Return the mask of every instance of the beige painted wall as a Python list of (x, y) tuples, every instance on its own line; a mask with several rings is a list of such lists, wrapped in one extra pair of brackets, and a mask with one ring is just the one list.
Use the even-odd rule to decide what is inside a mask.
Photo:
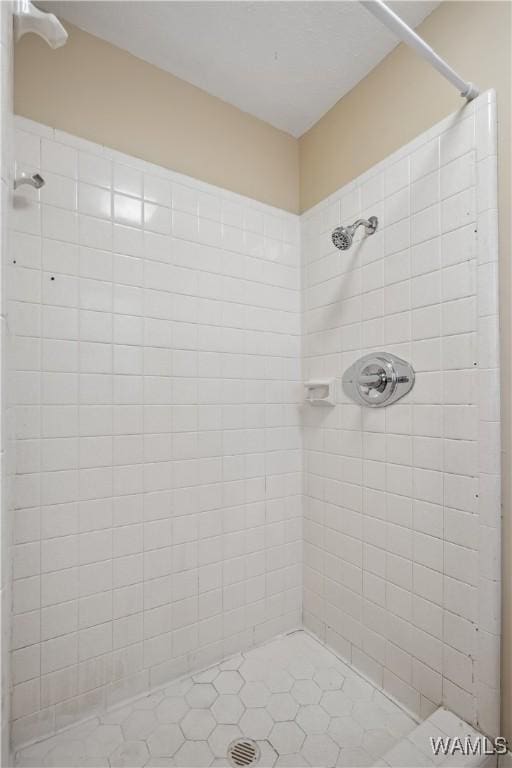
[(65, 22), (70, 38), (64, 47), (53, 51), (38, 37), (31, 34), (24, 36), (15, 48), (15, 112), (21, 115), (185, 174), (294, 212), (298, 211), (298, 142), (293, 137), (150, 64)]
[[(481, 89), (496, 88), (498, 101), (499, 140), (500, 276), (500, 321), (502, 330), (503, 554), (502, 729), (512, 744), (512, 508), (511, 481), (512, 469), (511, 350), (512, 334), (510, 305), (512, 298), (511, 273), (511, 240), (510, 221), (512, 212), (511, 193), (511, 3), (487, 1), (461, 2), (444, 2), (417, 29), (418, 33), (465, 78), (474, 81)], [(360, 174), (441, 119), (461, 107), (462, 101), (455, 90), (432, 69), (405, 46), (400, 45), (300, 139), (300, 210), (305, 210)]]
[[(37, 38), (29, 34), (17, 45), (15, 61), (15, 109), (17, 113), (289, 210), (298, 210), (299, 186), (301, 211), (311, 206), (462, 105), (457, 93), (433, 70), (402, 45), (396, 49), (298, 141), (289, 136), (121, 50), (66, 24), (71, 34), (67, 46), (54, 52)], [(509, 544), (512, 534), (510, 477), (512, 473), (510, 388), (511, 362), (511, 257), (510, 218), (511, 6), (508, 1), (445, 2), (418, 27), (419, 33), (464, 76), (483, 88), (496, 88), (499, 112), (500, 259), (503, 389), (503, 431), (504, 561), (504, 649), (512, 648), (512, 567)], [(503, 653), (503, 732), (512, 742), (512, 653)]]
[[(300, 139), (300, 210), (305, 210), (373, 165), (464, 104), (454, 88), (410, 49), (401, 44), (345, 96)], [(417, 32), (466, 79), (473, 81), (483, 90), (493, 87), (497, 90), (501, 128), (501, 148), (506, 154), (500, 157), (503, 168), (509, 167), (509, 151), (511, 95), (510, 58), (511, 4), (507, 2), (482, 1), (444, 2), (417, 28)]]

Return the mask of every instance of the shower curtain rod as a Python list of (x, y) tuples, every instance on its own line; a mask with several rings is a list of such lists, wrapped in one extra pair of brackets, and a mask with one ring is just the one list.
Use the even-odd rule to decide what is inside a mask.
[(465, 81), (413, 30), (381, 0), (361, 0), (363, 6), (405, 43), (412, 48), (424, 59), (429, 63), (459, 90), (461, 96), (469, 101), (473, 99), (479, 95), (479, 90), (473, 83)]

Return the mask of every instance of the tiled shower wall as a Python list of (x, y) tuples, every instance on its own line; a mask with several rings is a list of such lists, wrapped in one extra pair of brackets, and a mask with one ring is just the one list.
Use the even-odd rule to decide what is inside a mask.
[[(416, 714), (426, 717), (440, 702), (490, 734), (499, 733), (499, 415), (496, 175), (496, 119), (494, 94), (488, 92), (303, 215), (304, 344), (304, 378), (338, 377), (337, 407), (305, 409), (305, 587), (304, 608), (305, 624)], [(388, 408), (362, 409), (344, 395), (340, 380), (345, 369), (362, 354), (385, 349), (411, 362), (417, 374), (414, 388), (406, 398)], [(378, 232), (342, 252), (331, 247), (332, 228), (370, 214), (379, 217)]]
[(40, 169), (47, 183), (39, 194), (25, 188), (15, 196), (11, 256), (9, 322), (14, 333), (12, 389), (17, 405), (17, 485), (14, 521), (13, 650), (13, 739), (16, 744), (52, 731), (110, 703), (301, 624), (301, 551), (300, 314), (299, 219), (291, 215), (17, 118), (16, 149), (18, 171)]
[[(305, 447), (304, 620), (308, 627), (418, 715), (425, 716), (441, 702), (488, 733), (498, 733), (499, 645), (499, 430), (495, 102), (492, 93), (483, 96), (302, 216), (302, 276), (300, 271), (298, 218), (21, 119), (17, 120), (17, 170), (40, 169), (48, 182), (38, 197), (32, 190), (15, 195), (10, 273), (9, 325), (14, 334), (12, 390), (16, 403), (18, 477), (14, 520), (13, 743), (28, 741), (185, 671), (301, 624), (302, 477), (300, 420), (303, 415)], [(342, 395), (340, 376), (358, 355), (384, 348), (412, 361), (418, 377), (407, 399), (387, 409), (361, 410)], [(373, 213), (381, 220), (377, 234), (344, 253), (333, 250), (329, 232), (340, 223)], [(301, 316), (305, 378), (337, 377), (336, 408), (301, 408)]]

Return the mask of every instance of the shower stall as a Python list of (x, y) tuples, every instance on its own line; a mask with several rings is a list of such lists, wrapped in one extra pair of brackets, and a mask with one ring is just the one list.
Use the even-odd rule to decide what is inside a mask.
[(299, 216), (21, 117), (13, 116), (13, 137), (2, 165), (2, 203), (9, 199), (9, 241), (1, 241), (5, 290), (2, 339), (9, 390), (4, 403), (4, 474), (10, 480), (9, 509), (12, 570), (3, 576), (3, 748), (19, 766), (384, 765), (432, 765), (431, 736), (497, 737), (500, 727), (500, 429), (496, 141), (496, 94), (489, 90)]
[[(407, 396), (384, 407), (372, 407), (377, 389), (354, 392), (340, 386), (336, 408), (304, 410), (304, 620), (306, 626), (414, 712), (424, 717), (438, 701), (487, 733), (499, 730), (500, 473), (496, 183), (495, 141), (496, 121), (494, 95), (488, 92), (458, 114), (450, 117), (302, 216), (302, 241), (304, 309), (303, 362), (305, 379), (327, 376), (357, 384), (366, 370), (356, 363), (362, 354), (371, 359), (382, 350), (412, 364), (415, 382)], [(347, 219), (378, 212), (379, 226), (374, 235), (363, 237), (347, 251), (333, 251), (329, 241), (332, 228)]]

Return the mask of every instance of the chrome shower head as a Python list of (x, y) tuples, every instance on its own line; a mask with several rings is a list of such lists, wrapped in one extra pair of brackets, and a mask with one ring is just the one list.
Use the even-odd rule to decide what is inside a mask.
[(352, 227), (347, 227), (339, 226), (333, 231), (332, 236), (332, 241), (335, 247), (341, 250), (345, 250), (349, 249), (352, 244), (353, 240), (353, 231)]
[(353, 224), (346, 227), (340, 226), (335, 229), (332, 234), (332, 241), (335, 247), (341, 250), (347, 250), (351, 247), (356, 229), (360, 226), (364, 226), (366, 235), (374, 234), (378, 225), (378, 218), (372, 215), (368, 220), (360, 219)]

